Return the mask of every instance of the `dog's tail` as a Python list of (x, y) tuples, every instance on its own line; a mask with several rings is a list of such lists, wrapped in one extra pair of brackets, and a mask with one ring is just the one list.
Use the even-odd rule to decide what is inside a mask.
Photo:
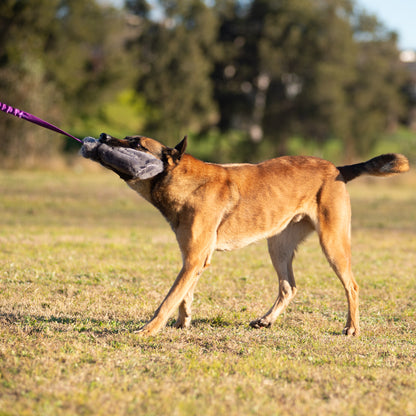
[(390, 176), (396, 174), (405, 172), (409, 170), (409, 163), (407, 158), (403, 155), (390, 153), (391, 154), (384, 154), (373, 158), (365, 162), (356, 164), (337, 167), (341, 174), (345, 182), (349, 182), (359, 176), (366, 174), (374, 176)]

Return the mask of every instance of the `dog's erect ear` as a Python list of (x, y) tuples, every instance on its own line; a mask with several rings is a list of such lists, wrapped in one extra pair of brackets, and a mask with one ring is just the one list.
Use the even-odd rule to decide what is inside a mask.
[(183, 140), (175, 146), (175, 150), (177, 150), (178, 154), (177, 159), (180, 160), (186, 149), (187, 145), (187, 136), (184, 136)]

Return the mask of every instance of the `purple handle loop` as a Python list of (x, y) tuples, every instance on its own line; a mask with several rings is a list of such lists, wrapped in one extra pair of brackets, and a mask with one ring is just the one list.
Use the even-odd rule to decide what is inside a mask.
[(82, 140), (75, 137), (53, 125), (31, 114), (0, 102), (0, 110), (4, 112), (26, 120), (31, 122), (40, 126), (62, 134), (75, 140), (83, 144)]

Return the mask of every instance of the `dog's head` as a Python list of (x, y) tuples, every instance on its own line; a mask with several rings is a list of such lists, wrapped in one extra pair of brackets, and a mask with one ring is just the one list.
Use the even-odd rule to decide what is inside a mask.
[(127, 181), (133, 179), (147, 180), (156, 176), (179, 163), (180, 160), (185, 151), (187, 143), (187, 136), (174, 148), (170, 148), (161, 144), (157, 141), (143, 136), (130, 136), (123, 139), (118, 139), (103, 133), (98, 140), (90, 137), (85, 138), (81, 150), (81, 154), (85, 157), (98, 162), (105, 167), (114, 171), (123, 179)]

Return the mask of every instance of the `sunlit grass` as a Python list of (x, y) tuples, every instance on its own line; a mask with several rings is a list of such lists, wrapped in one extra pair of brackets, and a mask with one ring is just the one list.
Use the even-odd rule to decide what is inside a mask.
[(312, 237), (300, 248), (295, 261), (295, 271), (299, 293), (288, 310), (269, 330), (252, 330), (247, 323), (266, 312), (277, 295), (277, 282), (264, 242), (230, 253), (215, 253), (211, 267), (201, 277), (196, 293), (193, 328), (178, 331), (170, 325), (157, 336), (144, 340), (134, 333), (152, 314), (169, 289), (180, 267), (180, 255), (173, 233), (160, 215), (112, 174), (101, 171), (95, 174), (24, 172), (0, 172), (0, 415), (163, 415), (167, 414), (188, 415), (323, 415), (411, 415), (416, 413), (416, 210), (415, 177), (411, 175), (385, 180), (358, 180), (349, 185), (353, 208), (353, 268), (361, 290), (362, 335), (359, 339), (340, 336), (346, 317), (346, 300), (341, 285), (325, 261), (316, 238)]

